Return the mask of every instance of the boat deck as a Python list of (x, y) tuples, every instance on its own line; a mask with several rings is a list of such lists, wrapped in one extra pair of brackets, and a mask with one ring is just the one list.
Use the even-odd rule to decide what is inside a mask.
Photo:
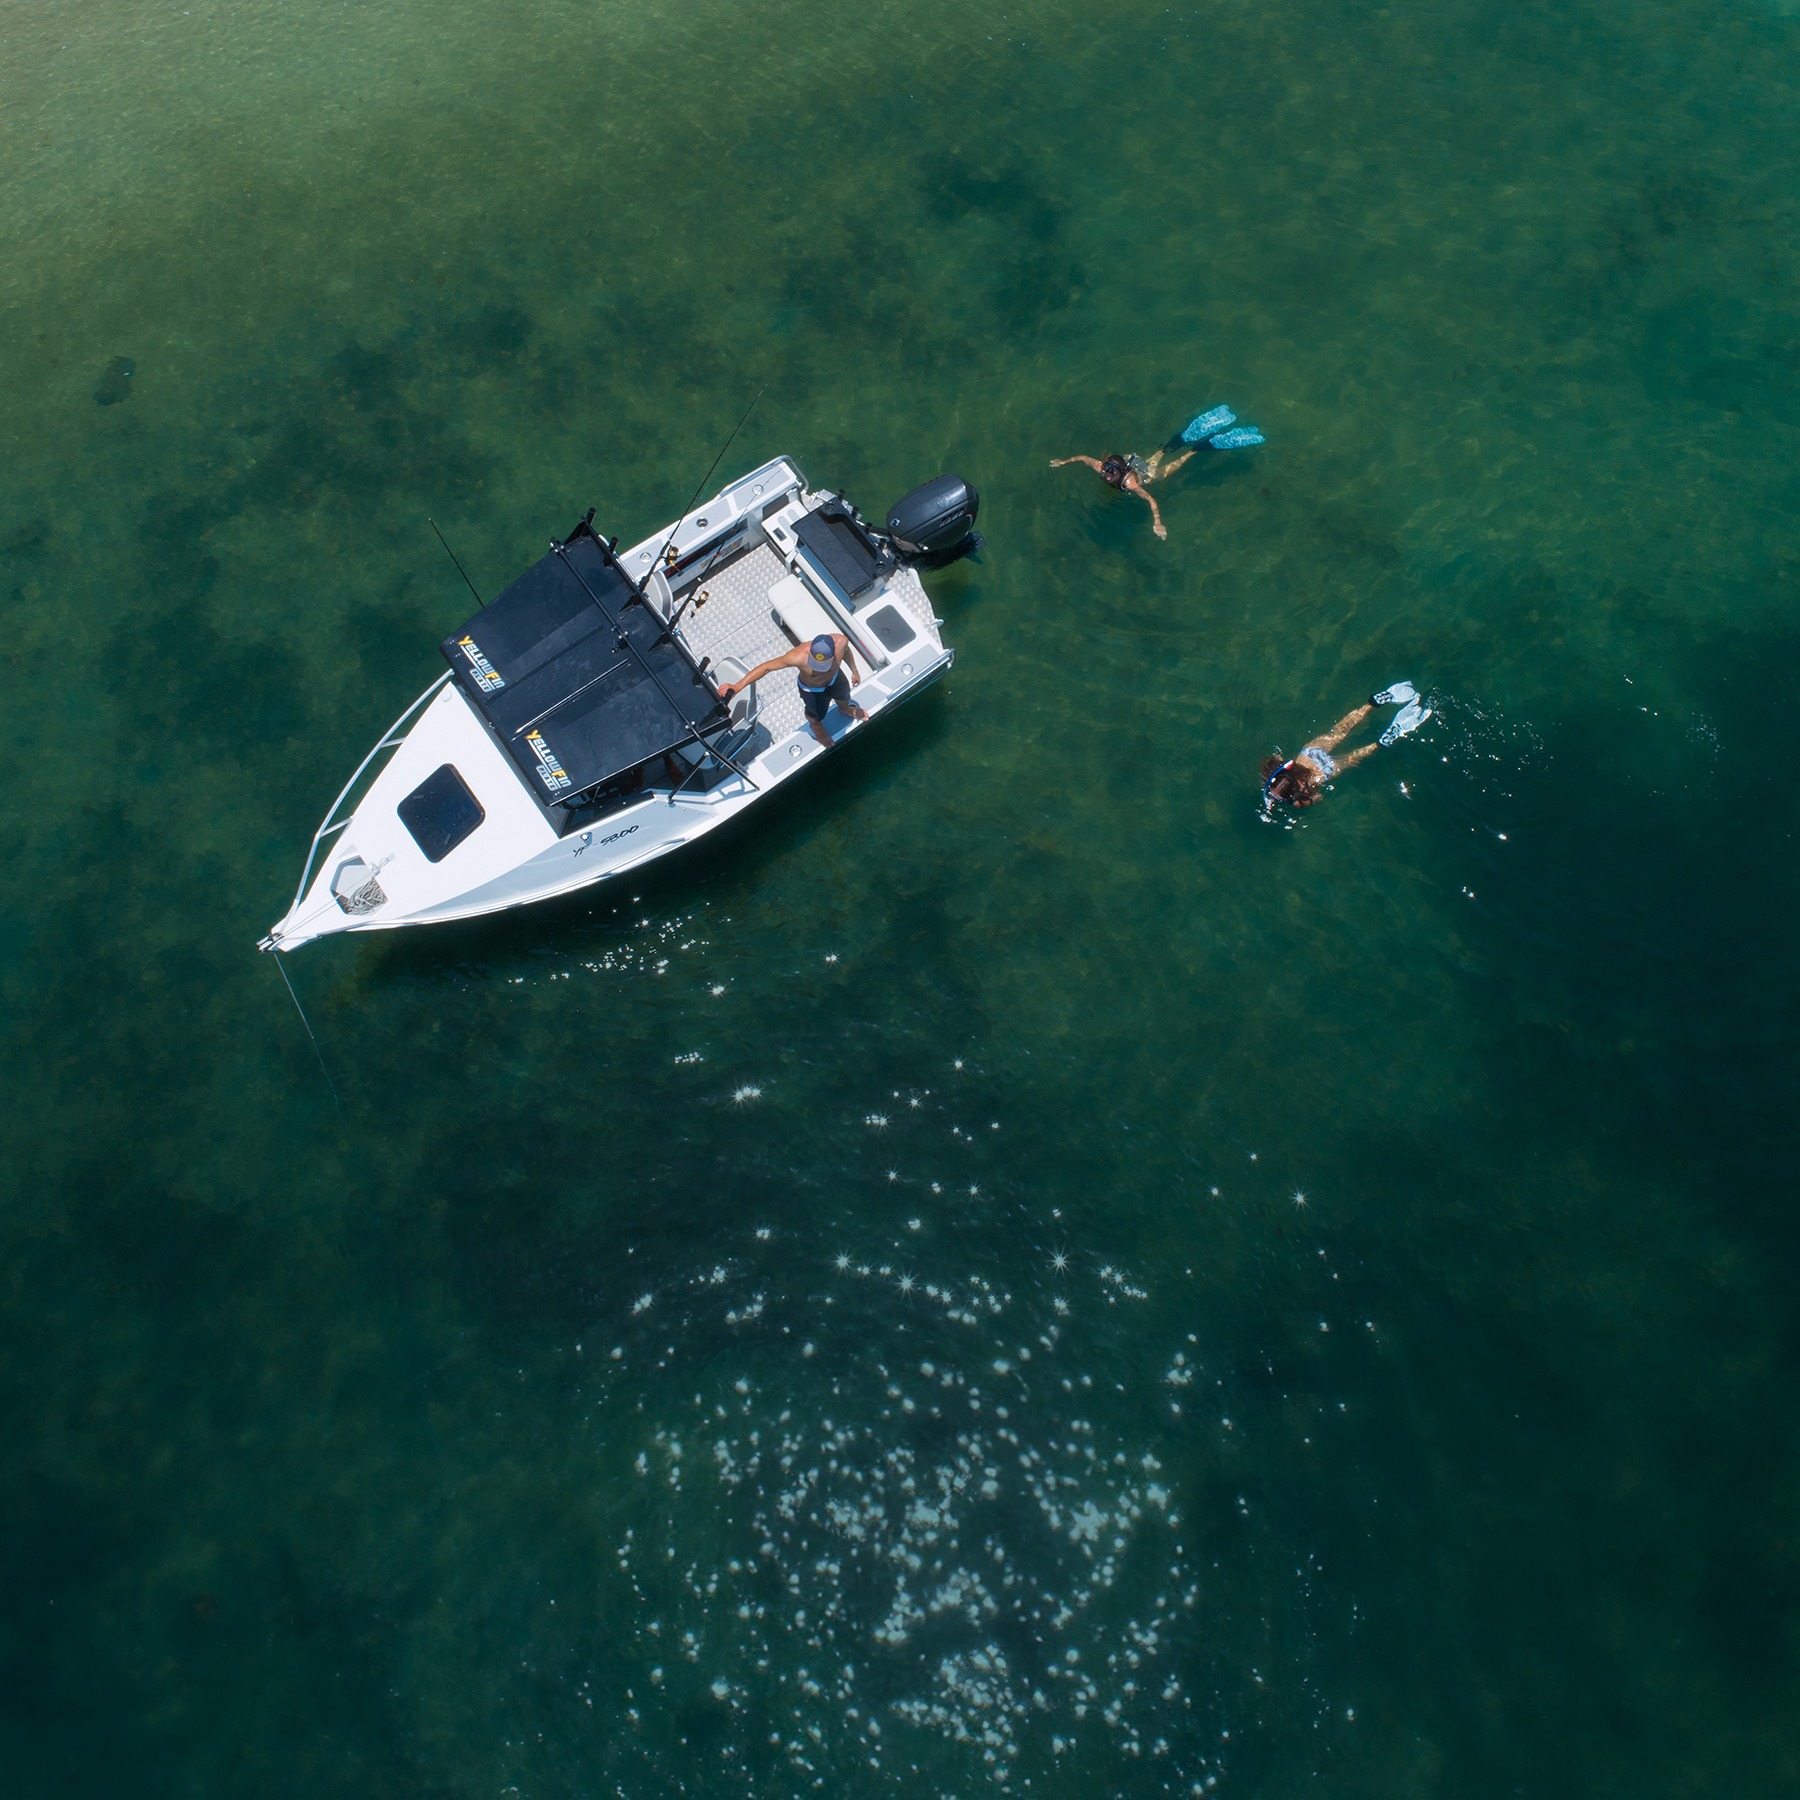
[[(769, 591), (787, 572), (782, 560), (767, 543), (758, 543), (711, 572), (701, 584), (705, 599), (696, 599), (683, 616), (679, 631), (695, 657), (709, 657), (714, 665), (724, 658), (734, 658), (746, 672), (765, 660), (785, 653), (794, 646), (775, 616)], [(758, 723), (770, 742), (778, 741), (801, 724), (803, 708), (794, 677), (776, 675), (758, 683)]]

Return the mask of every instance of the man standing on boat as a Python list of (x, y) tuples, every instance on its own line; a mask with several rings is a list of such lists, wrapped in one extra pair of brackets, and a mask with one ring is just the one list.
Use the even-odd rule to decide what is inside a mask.
[(798, 646), (781, 656), (763, 662), (738, 681), (721, 684), (717, 692), (726, 701), (761, 678), (782, 668), (795, 668), (808, 726), (817, 740), (828, 750), (833, 742), (823, 723), (834, 702), (852, 721), (864, 721), (868, 714), (851, 699), (851, 687), (861, 682), (848, 638), (840, 634), (819, 634), (806, 646)]

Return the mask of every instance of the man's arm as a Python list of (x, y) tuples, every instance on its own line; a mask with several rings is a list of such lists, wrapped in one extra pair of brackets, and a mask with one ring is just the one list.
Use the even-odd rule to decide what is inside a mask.
[(1150, 507), (1153, 517), (1153, 530), (1158, 539), (1166, 539), (1167, 533), (1161, 519), (1159, 507), (1155, 499), (1142, 484), (1134, 480), (1131, 485), (1131, 491), (1137, 493)]
[(852, 686), (860, 685), (861, 675), (856, 662), (853, 646), (847, 637), (840, 637), (843, 658), (848, 667)]
[(721, 698), (728, 700), (738, 692), (764, 677), (785, 667), (796, 667), (805, 657), (804, 648), (796, 648), (779, 657), (766, 660), (739, 680), (723, 684), (717, 690)]
[(1050, 467), (1057, 467), (1079, 462), (1097, 471), (1103, 469), (1100, 461), (1092, 457), (1083, 455), (1078, 455), (1067, 458), (1051, 460)]

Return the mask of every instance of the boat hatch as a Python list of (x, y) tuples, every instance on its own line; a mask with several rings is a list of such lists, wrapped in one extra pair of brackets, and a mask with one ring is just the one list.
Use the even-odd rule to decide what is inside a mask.
[(533, 792), (545, 803), (566, 804), (727, 722), (727, 710), (690, 654), (643, 599), (606, 544), (584, 524), (442, 643), (462, 693), (486, 720)]
[(895, 560), (891, 552), (877, 542), (841, 501), (829, 499), (796, 521), (793, 528), (796, 539), (849, 600), (855, 600), (894, 568)]
[(904, 650), (918, 636), (916, 628), (894, 604), (886, 604), (863, 616), (859, 616), (859, 622), (865, 624), (890, 654)]
[(453, 764), (443, 763), (396, 806), (396, 814), (428, 861), (438, 864), (486, 819), (486, 811)]

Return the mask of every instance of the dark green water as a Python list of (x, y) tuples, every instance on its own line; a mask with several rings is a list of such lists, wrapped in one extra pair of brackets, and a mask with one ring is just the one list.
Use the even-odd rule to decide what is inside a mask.
[[(128, 7), (7, 8), (0, 88), (0, 604), (5, 605), (4, 994), (10, 1132), (0, 1232), (0, 1762), (13, 1795), (1181, 1794), (1431, 1796), (1784, 1794), (1800, 1780), (1800, 1601), (1790, 729), (1800, 557), (1800, 17), (1748, 4), (954, 6)], [(945, 466), (983, 486), (989, 551), (933, 584), (960, 661), (946, 684), (742, 831), (622, 890), (469, 926), (324, 944), (291, 964), (344, 1102), (340, 1116), (258, 936), (282, 910), (321, 809), (466, 610), (427, 513), (490, 592), (591, 503), (628, 540), (673, 514), (756, 384), (769, 389), (727, 474), (782, 449), (872, 509)], [(1258, 820), (1255, 767), (1401, 675), (1435, 695), (1439, 716), (1283, 830)], [(1266, 429), (1266, 449), (1193, 466), (1165, 494), (1170, 541), (1059, 454), (1142, 449), (1219, 399)]]

